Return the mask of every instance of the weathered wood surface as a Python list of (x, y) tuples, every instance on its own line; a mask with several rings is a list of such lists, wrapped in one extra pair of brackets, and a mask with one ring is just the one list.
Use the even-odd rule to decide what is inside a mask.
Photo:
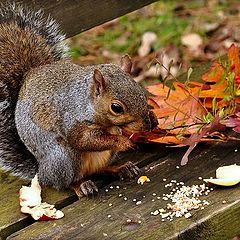
[[(202, 144), (195, 150), (186, 166), (176, 169), (176, 165), (179, 165), (184, 149), (172, 149), (172, 153), (144, 167), (145, 172), (150, 178), (152, 182), (142, 186), (137, 184), (135, 179), (129, 182), (115, 182), (111, 184), (115, 188), (111, 190), (109, 185), (101, 190), (98, 196), (90, 199), (84, 198), (64, 208), (65, 217), (59, 221), (35, 223), (30, 226), (11, 235), (8, 239), (106, 239), (163, 239), (196, 239), (200, 240), (207, 239), (229, 239), (240, 233), (240, 190), (239, 186), (227, 188), (215, 188), (213, 192), (201, 199), (209, 200), (210, 205), (206, 206), (204, 210), (192, 211), (193, 215), (190, 219), (181, 218), (177, 218), (170, 222), (162, 222), (160, 216), (151, 216), (151, 211), (161, 208), (166, 208), (166, 201), (158, 199), (151, 194), (155, 193), (159, 196), (169, 191), (164, 186), (166, 183), (162, 179), (182, 181), (187, 185), (197, 184), (202, 182), (197, 178), (200, 176), (207, 177), (214, 176), (217, 167), (234, 163), (240, 164), (240, 154), (234, 150), (237, 148), (240, 152), (239, 143), (233, 141), (232, 143)], [(131, 231), (126, 230), (123, 226), (129, 218), (136, 221), (141, 221), (141, 223), (135, 230)], [(134, 197), (138, 200), (142, 200), (142, 204), (136, 205), (133, 201)], [(127, 202), (123, 200), (124, 196), (128, 198)], [(123, 194), (123, 198), (118, 196), (119, 193)], [(105, 192), (105, 188), (109, 189), (109, 192)], [(226, 204), (221, 203), (226, 200)], [(113, 206), (108, 206), (110, 202)], [(116, 189), (117, 184), (120, 188)], [(151, 199), (155, 199), (154, 203)], [(111, 215), (110, 219), (107, 215)]]
[[(73, 36), (81, 32), (123, 15), (145, 6), (158, 0), (133, 0), (129, 1), (123, 0), (78, 0), (17, 0), (17, 3), (24, 4), (28, 6), (34, 7), (36, 9), (43, 9), (57, 20), (60, 24), (63, 31), (67, 33), (67, 37)], [(11, 2), (8, 0), (4, 0), (0, 2)]]
[[(33, 220), (28, 216), (20, 213), (19, 208), (19, 191), (22, 185), (27, 185), (30, 181), (24, 181), (17, 178), (9, 175), (0, 171), (0, 201), (1, 205), (0, 210), (0, 239), (4, 239), (8, 236), (14, 232), (19, 230), (33, 223)], [(123, 154), (124, 157), (120, 157), (115, 160), (120, 164), (126, 161), (132, 160), (134, 162), (138, 163), (139, 167), (144, 166), (150, 162), (159, 158), (167, 155), (168, 151), (162, 151), (152, 150), (152, 146), (151, 148), (144, 149), (137, 151)], [(52, 189), (47, 188), (43, 190), (42, 196), (44, 201), (54, 204), (59, 208), (69, 205), (74, 202), (78, 200), (76, 196), (70, 191), (64, 191), (58, 192)], [(104, 179), (107, 181), (98, 181), (99, 187), (104, 186), (113, 179)]]
[[(145, 186), (136, 185), (136, 179), (129, 182), (115, 182), (110, 185), (120, 185), (120, 190), (114, 189), (107, 193), (102, 189), (96, 198), (78, 200), (70, 191), (58, 192), (51, 189), (44, 190), (43, 200), (52, 203), (57, 203), (60, 208), (62, 207), (66, 216), (61, 220), (50, 222), (40, 222), (34, 223), (31, 218), (19, 212), (18, 193), (21, 185), (28, 183), (0, 172), (0, 217), (0, 239), (48, 239), (180, 239), (229, 239), (235, 235), (240, 234), (240, 205), (239, 201), (240, 193), (239, 185), (231, 188), (217, 188), (206, 198), (211, 204), (202, 211), (196, 211), (191, 219), (178, 218), (171, 222), (161, 222), (160, 216), (151, 216), (150, 212), (157, 208), (165, 207), (166, 202), (160, 200), (152, 202), (152, 193), (156, 192), (160, 196), (165, 189), (162, 180), (164, 178), (183, 181), (187, 184), (199, 183), (197, 177), (201, 175), (205, 177), (213, 176), (214, 170), (219, 166), (226, 164), (236, 163), (240, 164), (239, 143), (222, 144), (202, 144), (192, 154), (188, 165), (179, 169), (174, 168), (179, 163), (184, 150), (180, 149), (160, 148), (156, 145), (136, 152), (126, 154), (119, 162), (130, 160), (137, 162), (142, 169), (147, 169), (147, 175), (151, 178), (151, 182)], [(116, 1), (112, 0), (101, 1), (97, 0), (70, 1), (64, 0), (18, 0), (19, 4), (23, 2), (27, 5), (32, 5), (36, 8), (43, 8), (59, 21), (64, 31), (70, 36), (134, 10), (155, 1), (153, 0), (138, 0), (128, 1), (120, 0)], [(143, 222), (133, 231), (128, 231), (122, 227), (128, 217)], [(141, 205), (136, 206), (132, 199), (136, 197), (140, 199), (144, 194), (146, 198)], [(202, 68), (193, 72), (191, 78), (196, 79), (206, 70)], [(127, 202), (117, 196), (120, 191), (128, 198)], [(106, 188), (106, 184), (110, 180), (99, 182), (100, 187)], [(222, 205), (222, 200), (227, 200), (227, 204)], [(149, 171), (151, 166), (156, 167)], [(111, 218), (106, 217), (111, 214)], [(236, 154), (235, 149), (239, 150)], [(109, 203), (113, 204), (110, 208)], [(126, 185), (127, 189), (123, 189)]]
[[(175, 179), (179, 181), (183, 181), (187, 184), (192, 184), (197, 182), (197, 177), (201, 175), (205, 177), (212, 175), (214, 171), (218, 166), (226, 164), (236, 163), (240, 164), (240, 152), (239, 143), (212, 144), (203, 144), (192, 153), (190, 159), (190, 163), (186, 166), (176, 170), (175, 166), (178, 165), (185, 149), (167, 148), (161, 147), (158, 145), (150, 145), (140, 146), (138, 151), (130, 152), (123, 155), (115, 160), (119, 163), (130, 160), (135, 161), (142, 170), (149, 168), (152, 164), (158, 166), (151, 171), (147, 171), (147, 175), (151, 178), (151, 182), (146, 187), (142, 187), (136, 184), (136, 180), (129, 182), (114, 183), (114, 185), (118, 184), (121, 188), (128, 186), (122, 193), (130, 199), (130, 201), (124, 201), (118, 198), (116, 189), (107, 194), (102, 190), (97, 197), (90, 199), (82, 199), (78, 201), (76, 197), (70, 191), (60, 192), (59, 193), (51, 189), (44, 190), (43, 200), (52, 203), (58, 203), (59, 207), (67, 206), (63, 210), (66, 215), (64, 219), (56, 221), (43, 223), (38, 222), (33, 224), (32, 218), (19, 213), (18, 192), (22, 184), (27, 183), (0, 173), (0, 200), (1, 204), (0, 213), (1, 218), (0, 223), (0, 238), (4, 240), (7, 236), (11, 239), (62, 239), (63, 234), (68, 239), (103, 239), (103, 233), (107, 233), (109, 238), (114, 239), (155, 239), (156, 235), (159, 239), (199, 239), (227, 239), (237, 234), (240, 234), (239, 211), (239, 196), (240, 198), (239, 186), (225, 189), (218, 188), (210, 195), (205, 199), (210, 201), (212, 204), (203, 211), (195, 212), (193, 218), (187, 220), (182, 218), (175, 220), (171, 223), (161, 222), (160, 217), (154, 217), (149, 214), (153, 209), (164, 207), (164, 202), (160, 201), (156, 202), (151, 202), (151, 195), (154, 191), (159, 194), (164, 190), (162, 178)], [(122, 225), (128, 218), (139, 219), (143, 222), (134, 232), (122, 231)], [(146, 194), (146, 200), (142, 205), (136, 206), (131, 200), (141, 196)], [(205, 70), (200, 68), (195, 71), (196, 80)], [(99, 182), (99, 188), (106, 186), (110, 179), (104, 179), (104, 182)], [(110, 213), (114, 217), (111, 219), (106, 218)], [(227, 200), (228, 203), (223, 205), (221, 200)], [(114, 203), (112, 207), (107, 206), (110, 203)], [(238, 148), (238, 152), (233, 151)]]

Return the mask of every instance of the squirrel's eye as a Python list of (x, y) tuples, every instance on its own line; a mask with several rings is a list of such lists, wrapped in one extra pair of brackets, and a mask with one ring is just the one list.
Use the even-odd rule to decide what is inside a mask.
[(123, 113), (124, 111), (123, 106), (122, 106), (118, 103), (112, 103), (111, 105), (111, 109), (114, 113), (119, 114)]

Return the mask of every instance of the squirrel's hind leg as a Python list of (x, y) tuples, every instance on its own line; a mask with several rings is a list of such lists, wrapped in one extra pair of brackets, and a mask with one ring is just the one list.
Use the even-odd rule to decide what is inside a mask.
[(76, 178), (77, 174), (79, 168), (77, 166), (70, 158), (65, 152), (60, 150), (58, 151), (53, 151), (50, 153), (46, 154), (43, 158), (39, 160), (38, 176), (41, 186), (51, 186), (58, 190), (69, 188), (71, 184), (74, 180)]

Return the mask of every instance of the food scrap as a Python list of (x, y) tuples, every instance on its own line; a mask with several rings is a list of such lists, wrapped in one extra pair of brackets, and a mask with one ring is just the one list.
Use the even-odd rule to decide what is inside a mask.
[(37, 175), (32, 179), (30, 187), (24, 186), (20, 189), (19, 194), (19, 199), (22, 213), (27, 213), (31, 215), (34, 220), (43, 221), (58, 219), (62, 218), (64, 216), (63, 212), (54, 208), (54, 205), (51, 205), (47, 203), (42, 203), (41, 194), (41, 187), (39, 184), (38, 180)]
[(137, 183), (142, 185), (146, 182), (150, 182), (150, 179), (146, 176), (142, 176), (138, 178)]
[(238, 184), (240, 181), (240, 166), (239, 166), (235, 164), (233, 165), (231, 165), (220, 167), (216, 170), (216, 178), (204, 179), (205, 182), (211, 183), (216, 185), (225, 186), (232, 186)]
[(163, 221), (167, 220), (172, 221), (174, 217), (178, 218), (184, 216), (185, 218), (189, 218), (193, 215), (189, 212), (195, 209), (204, 209), (204, 205), (209, 205), (209, 202), (205, 200), (200, 200), (200, 196), (204, 196), (208, 194), (211, 190), (204, 184), (199, 185), (185, 186), (183, 182), (178, 183), (178, 182), (174, 180), (164, 186), (167, 188), (171, 187), (171, 192), (168, 194), (163, 194), (162, 200), (168, 201), (166, 209), (162, 208), (161, 209), (157, 209), (151, 212), (151, 215), (156, 216), (156, 215), (160, 215)]

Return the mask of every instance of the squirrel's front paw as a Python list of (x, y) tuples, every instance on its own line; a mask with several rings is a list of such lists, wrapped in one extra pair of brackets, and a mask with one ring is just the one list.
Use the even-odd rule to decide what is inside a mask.
[(116, 142), (115, 149), (117, 151), (125, 151), (131, 149), (135, 148), (134, 147), (134, 145), (127, 137), (120, 135), (122, 136), (118, 136), (118, 141)]
[(139, 175), (140, 171), (140, 169), (135, 165), (131, 162), (130, 161), (128, 162), (123, 165), (119, 167), (119, 170), (117, 174), (121, 180), (127, 179), (129, 178), (133, 178)]
[(84, 196), (88, 196), (92, 195), (97, 192), (98, 192), (98, 189), (96, 185), (90, 180), (85, 181), (76, 183), (74, 183), (71, 187), (77, 195), (80, 198)]

